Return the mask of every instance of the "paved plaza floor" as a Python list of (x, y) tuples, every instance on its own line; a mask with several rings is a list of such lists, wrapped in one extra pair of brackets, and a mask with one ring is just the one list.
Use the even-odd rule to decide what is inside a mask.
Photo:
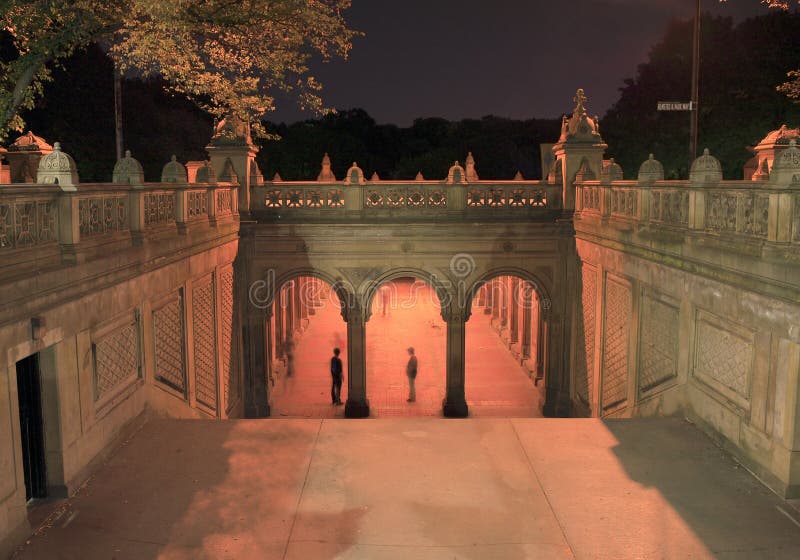
[[(409, 281), (392, 282), (390, 304), (385, 315), (377, 297), (366, 331), (367, 394), (372, 417), (441, 416), (445, 387), (446, 326), (441, 317), (435, 294), (427, 285)], [(536, 387), (518, 361), (514, 358), (490, 324), (490, 319), (479, 307), (467, 323), (465, 362), (466, 398), (472, 417), (541, 417), (543, 385)], [(271, 389), (270, 402), (273, 416), (283, 417), (329, 418), (344, 417), (344, 407), (331, 406), (329, 362), (334, 347), (340, 347), (346, 372), (347, 364), (346, 326), (337, 307), (324, 298), (322, 304), (309, 319), (308, 327), (297, 343), (295, 351), (295, 374), (289, 378), (279, 372)], [(414, 347), (420, 368), (416, 382), (417, 398), (416, 403), (408, 403), (408, 382), (405, 373), (408, 347)], [(341, 400), (346, 401), (347, 383), (345, 378)]]
[(800, 559), (800, 525), (797, 513), (742, 469), (693, 426), (679, 419), (602, 421), (595, 419), (484, 419), (386, 418), (355, 420), (328, 419), (202, 420), (151, 420), (108, 461), (74, 498), (57, 505), (55, 515), (16, 553), (16, 559), (265, 559), (392, 559), (706, 559)]

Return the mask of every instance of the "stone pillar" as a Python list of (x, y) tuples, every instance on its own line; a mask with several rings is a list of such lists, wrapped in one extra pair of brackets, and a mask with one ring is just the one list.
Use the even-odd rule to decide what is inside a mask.
[(505, 328), (508, 326), (509, 294), (509, 277), (501, 277), (499, 284), (501, 292), (500, 294), (501, 302), (501, 308), (500, 312), (501, 320), (501, 327)]
[(347, 371), (348, 396), (345, 406), (345, 418), (363, 418), (369, 416), (369, 403), (366, 397), (366, 385), (365, 318), (363, 310), (354, 306), (347, 310), (345, 319), (347, 324)]
[(277, 360), (283, 357), (283, 343), (285, 339), (283, 320), (284, 322), (284, 312), (282, 304), (282, 293), (280, 288), (275, 295), (274, 302), (275, 330), (276, 351), (273, 358)]
[(518, 292), (520, 284), (520, 280), (515, 277), (511, 277), (511, 289), (510, 298), (511, 308), (510, 319), (511, 323), (510, 334), (510, 344), (516, 344), (519, 340), (519, 308), (520, 304), (518, 300)]
[(498, 319), (500, 316), (500, 310), (502, 305), (502, 301), (499, 288), (499, 280), (496, 278), (491, 280), (492, 302), (492, 320)]
[(465, 328), (466, 318), (463, 313), (453, 313), (444, 317), (447, 327), (446, 342), (446, 396), (443, 402), (443, 413), (445, 417), (462, 418), (468, 416), (468, 408), (465, 397)]
[(526, 286), (524, 291), (523, 308), (522, 343), (522, 359), (525, 360), (530, 359), (531, 355), (531, 342), (532, 320), (532, 307), (533, 303), (532, 298), (532, 291), (529, 286)]
[(484, 305), (484, 314), (488, 315), (492, 314), (493, 302), (493, 286), (492, 281), (484, 284), (481, 289), (483, 290), (485, 296)]
[(270, 416), (267, 388), (267, 361), (268, 355), (266, 342), (268, 334), (268, 318), (264, 310), (256, 309), (248, 309), (246, 320), (244, 327), (246, 355), (245, 381), (246, 385), (245, 418), (263, 418)]
[(286, 323), (285, 333), (285, 339), (293, 336), (295, 327), (294, 318), (294, 296), (293, 292), (294, 288), (294, 279), (285, 285), (284, 293), (285, 301), (285, 308), (284, 306)]

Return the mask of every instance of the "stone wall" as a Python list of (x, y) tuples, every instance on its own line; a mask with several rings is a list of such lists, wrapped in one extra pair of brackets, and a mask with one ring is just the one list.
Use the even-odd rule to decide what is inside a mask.
[[(48, 496), (71, 495), (112, 450), (134, 432), (151, 414), (196, 418), (241, 416), (243, 407), (239, 313), (234, 291), (239, 224), (234, 186), (150, 185), (136, 191), (119, 185), (80, 185), (77, 193), (61, 193), (57, 187), (0, 186), (0, 218), (7, 221), (1, 231), (11, 240), (0, 245), (0, 416), (0, 558), (29, 531), (28, 527), (17, 389), (17, 362), (38, 353), (40, 368), (47, 492)], [(227, 204), (209, 210), (221, 191)], [(200, 193), (203, 204), (187, 205), (195, 193)], [(138, 214), (133, 210), (139, 200), (146, 212)]]
[(767, 182), (724, 182), (712, 176), (714, 162), (704, 161), (690, 181), (589, 181), (577, 182), (575, 226), (580, 273), (574, 300), (571, 389), (574, 413), (606, 417), (684, 415), (700, 425), (773, 489), (787, 497), (800, 497), (800, 384), (800, 247), (794, 215), (800, 207), (799, 183), (790, 174), (788, 184), (775, 175)]

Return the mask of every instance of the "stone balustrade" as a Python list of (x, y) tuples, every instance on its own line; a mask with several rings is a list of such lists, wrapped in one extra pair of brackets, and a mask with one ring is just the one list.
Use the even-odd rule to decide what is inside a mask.
[(271, 181), (252, 189), (251, 210), (272, 219), (312, 219), (316, 218), (347, 219), (357, 216), (368, 218), (388, 217), (414, 219), (439, 219), (446, 216), (478, 214), (482, 217), (545, 216), (561, 208), (561, 186), (541, 181), (483, 181), (452, 183), (441, 181), (367, 181), (359, 183), (341, 182), (295, 182)]
[(238, 186), (229, 184), (169, 186), (155, 183), (142, 186), (111, 184), (80, 184), (75, 191), (64, 191), (57, 185), (32, 185), (28, 184), (0, 185), (0, 263), (15, 264), (41, 257), (43, 252), (60, 249), (63, 262), (70, 262), (81, 247), (124, 241), (137, 245), (143, 243), (148, 237), (166, 234), (183, 234), (204, 224), (212, 226), (238, 216)]
[(699, 232), (716, 236), (735, 236), (784, 243), (800, 243), (800, 183), (782, 187), (759, 181), (722, 181), (712, 184), (693, 184), (688, 181), (659, 181), (643, 184), (636, 181), (617, 181), (605, 183), (598, 181), (576, 183), (576, 214), (583, 218), (596, 218), (618, 222), (625, 227), (629, 227), (628, 222), (638, 225)]

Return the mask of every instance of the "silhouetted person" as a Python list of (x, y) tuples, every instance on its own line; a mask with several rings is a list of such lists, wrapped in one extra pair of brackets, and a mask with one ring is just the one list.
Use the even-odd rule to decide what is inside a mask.
[(291, 377), (294, 373), (294, 342), (291, 334), (286, 340), (284, 344), (284, 350), (286, 357), (286, 377)]
[(332, 386), (331, 390), (332, 404), (341, 406), (342, 402), (340, 398), (342, 382), (343, 382), (343, 373), (342, 362), (339, 357), (340, 351), (339, 347), (333, 349), (334, 356), (331, 358), (330, 367), (332, 379)]
[(409, 395), (407, 402), (416, 402), (415, 380), (417, 373), (417, 357), (415, 356), (413, 347), (409, 347), (407, 350), (410, 356), (406, 369), (406, 373), (409, 381)]

